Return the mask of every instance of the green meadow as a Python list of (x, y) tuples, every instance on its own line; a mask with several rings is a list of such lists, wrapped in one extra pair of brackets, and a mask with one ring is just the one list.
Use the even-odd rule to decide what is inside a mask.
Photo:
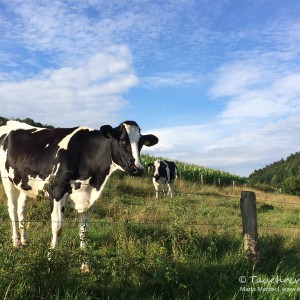
[[(51, 237), (50, 206), (47, 199), (38, 200), (30, 199), (28, 205), (28, 231), (30, 239), (30, 246), (17, 251), (13, 249), (11, 241), (11, 226), (7, 210), (6, 198), (1, 185), (0, 195), (0, 294), (3, 299), (92, 299), (249, 299), (299, 299), (300, 291), (300, 278), (299, 197), (265, 193), (256, 191), (258, 218), (260, 260), (257, 265), (248, 261), (243, 251), (240, 199), (241, 190), (248, 189), (244, 186), (228, 186), (202, 185), (201, 183), (180, 178), (176, 184), (176, 194), (174, 198), (162, 197), (155, 199), (151, 176), (147, 175), (139, 178), (130, 177), (122, 173), (115, 173), (108, 182), (103, 194), (96, 205), (89, 234), (89, 245), (87, 253), (80, 253), (77, 216), (70, 208), (66, 208), (64, 230), (58, 249), (50, 262), (47, 258)], [(90, 262), (93, 270), (89, 273), (82, 273), (79, 268), (83, 258)]]

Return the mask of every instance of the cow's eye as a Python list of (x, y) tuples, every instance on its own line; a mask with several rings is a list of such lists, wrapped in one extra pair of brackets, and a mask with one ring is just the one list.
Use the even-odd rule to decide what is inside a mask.
[(123, 146), (126, 144), (126, 141), (122, 139), (119, 141), (119, 143), (122, 147)]

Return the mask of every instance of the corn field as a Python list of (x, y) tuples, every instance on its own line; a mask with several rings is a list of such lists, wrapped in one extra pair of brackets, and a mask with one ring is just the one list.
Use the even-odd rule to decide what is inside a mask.
[[(241, 185), (246, 183), (246, 179), (237, 175), (234, 175), (227, 172), (208, 168), (203, 167), (198, 165), (192, 164), (183, 163), (183, 162), (174, 161), (178, 168), (180, 178), (193, 182), (198, 182), (204, 184), (222, 186), (237, 185)], [(141, 157), (141, 161), (144, 166), (147, 166), (147, 164), (152, 163), (157, 159), (162, 160), (170, 160), (170, 159), (159, 157), (154, 157), (144, 153)]]

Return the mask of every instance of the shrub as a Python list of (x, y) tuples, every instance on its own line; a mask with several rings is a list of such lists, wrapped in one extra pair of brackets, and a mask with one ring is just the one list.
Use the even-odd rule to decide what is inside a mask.
[(282, 186), (282, 190), (284, 193), (293, 195), (300, 196), (300, 178), (299, 176), (297, 177), (289, 177), (285, 179)]

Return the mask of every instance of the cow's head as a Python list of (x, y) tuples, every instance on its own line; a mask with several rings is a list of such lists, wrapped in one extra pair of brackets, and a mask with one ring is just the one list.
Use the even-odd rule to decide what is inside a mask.
[(166, 177), (167, 173), (166, 174), (166, 169), (167, 165), (160, 160), (157, 160), (153, 163), (154, 167), (154, 178), (158, 179), (160, 177)]
[(121, 170), (129, 172), (129, 174), (134, 175), (142, 175), (144, 170), (144, 169), (140, 161), (140, 152), (143, 146), (152, 146), (158, 143), (158, 138), (153, 135), (142, 135), (139, 127), (137, 123), (133, 121), (125, 121), (115, 128), (113, 128), (109, 125), (105, 125), (100, 128), (102, 134), (107, 138), (112, 138), (112, 160)]

